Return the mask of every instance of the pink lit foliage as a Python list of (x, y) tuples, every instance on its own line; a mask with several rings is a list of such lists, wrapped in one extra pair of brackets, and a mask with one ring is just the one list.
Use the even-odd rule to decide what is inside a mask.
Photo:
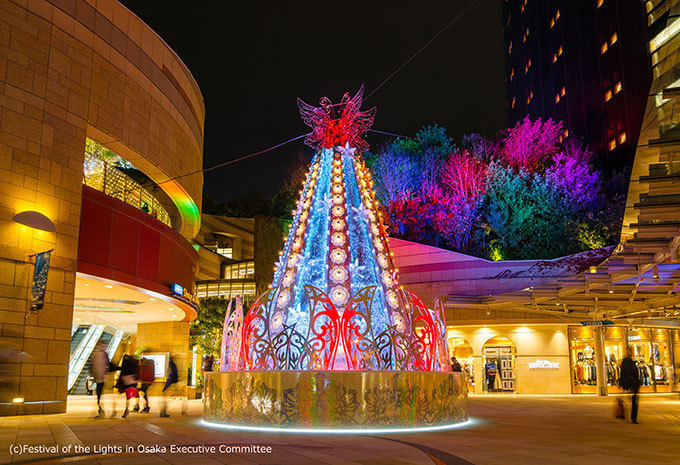
[(444, 185), (448, 188), (450, 193), (459, 201), (475, 203), (484, 193), (486, 186), (487, 166), (466, 150), (457, 152), (451, 155), (447, 161), (441, 173), (441, 179)]
[(551, 118), (543, 122), (540, 118), (532, 122), (527, 115), (522, 121), (517, 123), (513, 128), (509, 129), (505, 138), (501, 156), (506, 165), (516, 170), (524, 170), (531, 173), (543, 170), (557, 152), (563, 132), (562, 122), (554, 122)]

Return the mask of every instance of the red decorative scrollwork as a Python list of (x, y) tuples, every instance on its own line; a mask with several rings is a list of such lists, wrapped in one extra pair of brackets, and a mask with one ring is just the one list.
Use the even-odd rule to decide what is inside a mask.
[(435, 364), (435, 356), (438, 343), (437, 328), (430, 312), (419, 297), (412, 292), (406, 291), (408, 297), (411, 304), (413, 326), (412, 341), (411, 345), (412, 349), (412, 366), (415, 371), (433, 371)]
[(244, 368), (248, 370), (264, 370), (273, 369), (275, 365), (275, 355), (272, 349), (269, 330), (269, 306), (273, 294), (273, 290), (269, 290), (257, 299), (246, 316), (243, 323), (242, 347), (242, 351), (244, 363)]
[(344, 351), (348, 370), (372, 370), (381, 369), (381, 360), (372, 336), (371, 321), (371, 306), (377, 286), (368, 286), (356, 293), (350, 300), (342, 315), (340, 324)]
[(334, 366), (340, 334), (340, 319), (336, 308), (328, 296), (318, 288), (306, 284), (304, 288), (308, 297), (310, 313), (309, 332), (306, 347), (301, 364), (308, 369), (332, 370)]

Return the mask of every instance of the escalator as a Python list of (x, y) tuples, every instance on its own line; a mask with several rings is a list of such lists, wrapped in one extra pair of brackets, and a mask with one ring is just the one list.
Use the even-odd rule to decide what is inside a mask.
[(87, 333), (90, 326), (74, 325), (74, 328), (72, 332), (72, 336), (70, 353), (73, 354), (80, 344)]
[[(87, 394), (87, 379), (91, 374), (91, 369), (92, 355), (90, 354), (82, 369), (80, 374), (77, 379), (69, 394), (76, 395), (83, 395)], [(113, 338), (113, 334), (107, 332), (103, 332), (99, 340), (108, 346)]]
[(90, 369), (92, 354), (101, 340), (106, 346), (106, 350), (110, 360), (113, 357), (122, 339), (123, 331), (111, 328), (104, 325), (93, 325), (89, 326), (81, 326), (72, 330), (71, 355), (69, 366), (68, 384), (69, 394), (83, 395), (87, 393), (87, 379), (90, 375)]

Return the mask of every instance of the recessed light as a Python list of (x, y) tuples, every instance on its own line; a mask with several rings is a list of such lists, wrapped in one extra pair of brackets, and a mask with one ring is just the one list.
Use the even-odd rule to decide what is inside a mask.
[(111, 285), (105, 285), (106, 288), (113, 288), (113, 286)]
[(80, 321), (80, 318), (77, 318), (74, 320), (79, 321)]
[(156, 301), (156, 299), (154, 298), (149, 298), (150, 301)]
[(177, 318), (177, 315), (175, 314), (172, 315), (173, 318)]
[(171, 307), (167, 309), (173, 311), (174, 309), (175, 308)]
[(86, 283), (83, 285), (86, 287), (90, 286), (90, 284)]

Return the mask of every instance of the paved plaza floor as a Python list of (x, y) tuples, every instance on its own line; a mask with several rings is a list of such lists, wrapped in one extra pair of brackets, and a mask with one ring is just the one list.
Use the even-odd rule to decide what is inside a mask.
[[(125, 419), (115, 419), (93, 420), (93, 397), (75, 397), (69, 400), (69, 411), (65, 414), (16, 417), (0, 417), (0, 463), (87, 464), (303, 464), (374, 465), (450, 464), (680, 464), (680, 395), (642, 395), (638, 426), (612, 417), (613, 397), (490, 395), (470, 397), (471, 423), (461, 428), (439, 432), (359, 435), (310, 435), (277, 433), (273, 434), (227, 431), (206, 426), (200, 422), (202, 407), (200, 401), (189, 401), (187, 416), (180, 415), (180, 401), (171, 406), (171, 418), (159, 418), (157, 410), (148, 415), (136, 413)], [(10, 455), (11, 445), (58, 446), (56, 450)], [(198, 446), (256, 446), (233, 453), (219, 452), (211, 453)], [(173, 446), (194, 448), (187, 453), (170, 450)]]

